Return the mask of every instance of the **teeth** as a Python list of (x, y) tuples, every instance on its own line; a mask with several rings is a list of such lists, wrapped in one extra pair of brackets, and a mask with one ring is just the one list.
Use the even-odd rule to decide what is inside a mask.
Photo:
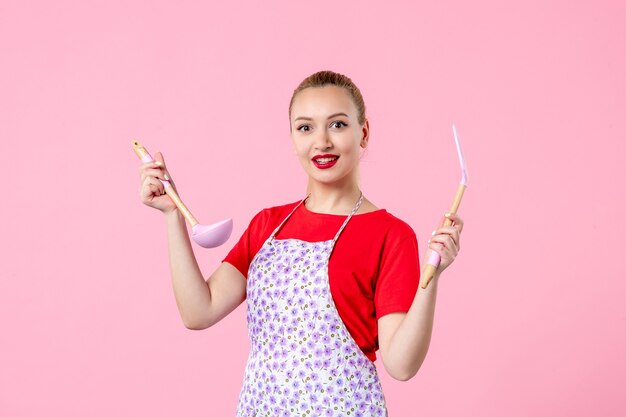
[(315, 160), (319, 163), (327, 163), (329, 162), (337, 159), (337, 157), (333, 157), (331, 158), (320, 158)]

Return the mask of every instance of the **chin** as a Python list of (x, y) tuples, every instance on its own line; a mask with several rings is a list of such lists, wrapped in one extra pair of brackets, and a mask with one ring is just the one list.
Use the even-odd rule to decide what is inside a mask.
[(325, 175), (315, 175), (309, 174), (309, 178), (312, 180), (323, 184), (330, 185), (334, 183), (338, 183), (343, 181), (347, 177), (347, 173), (343, 173), (341, 174), (336, 174), (327, 176)]

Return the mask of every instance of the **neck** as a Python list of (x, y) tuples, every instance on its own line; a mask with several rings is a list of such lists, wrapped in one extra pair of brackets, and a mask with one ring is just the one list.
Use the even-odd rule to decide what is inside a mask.
[(361, 191), (356, 181), (352, 181), (339, 185), (336, 184), (330, 185), (309, 180), (307, 189), (307, 193), (310, 193), (304, 204), (311, 212), (344, 215), (349, 214), (354, 207), (360, 196)]

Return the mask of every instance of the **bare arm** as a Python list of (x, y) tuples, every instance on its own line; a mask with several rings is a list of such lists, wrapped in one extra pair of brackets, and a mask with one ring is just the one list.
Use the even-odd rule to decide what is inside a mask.
[(205, 282), (200, 270), (191, 245), (184, 218), (178, 210), (173, 210), (165, 214), (167, 227), (170, 268), (174, 292), (178, 309), (184, 324), (187, 328), (197, 330), (208, 328), (219, 321), (231, 312), (246, 299), (246, 279), (239, 270), (229, 263), (223, 262)]
[(246, 297), (246, 278), (231, 264), (224, 262), (218, 267), (208, 280), (204, 280), (193, 252), (184, 218), (173, 201), (165, 191), (163, 181), (169, 181), (171, 186), (177, 189), (167, 169), (161, 152), (156, 152), (155, 160), (140, 165), (141, 180), (140, 197), (143, 204), (161, 211), (165, 216), (167, 228), (170, 268), (176, 301), (183, 322), (188, 329), (202, 329), (212, 326), (236, 308)]
[(379, 345), (382, 359), (387, 372), (396, 379), (405, 381), (411, 378), (417, 373), (423, 362), (429, 349), (432, 333), (438, 284), (441, 273), (451, 264), (456, 257), (460, 248), (460, 234), (464, 224), (461, 218), (455, 214), (449, 214), (449, 218), (453, 220), (453, 226), (443, 226), (434, 231), (422, 264), (425, 265), (430, 255), (430, 251), (435, 250), (441, 255), (441, 262), (430, 284), (424, 290), (420, 285), (408, 312), (401, 312), (388, 314), (378, 319)]
[(395, 379), (405, 381), (413, 377), (422, 365), (428, 351), (432, 334), (438, 283), (440, 273), (436, 273), (426, 289), (419, 287), (408, 313), (400, 312), (387, 314), (378, 320), (379, 344), (382, 360), (386, 370)]

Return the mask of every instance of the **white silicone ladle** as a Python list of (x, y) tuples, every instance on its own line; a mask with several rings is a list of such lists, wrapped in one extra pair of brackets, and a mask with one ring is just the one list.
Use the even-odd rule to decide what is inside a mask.
[[(159, 179), (165, 188), (165, 191), (172, 200), (189, 223), (192, 229), (192, 239), (199, 245), (206, 248), (211, 248), (219, 246), (226, 242), (232, 233), (233, 223), (231, 218), (226, 219), (210, 225), (201, 225), (195, 218), (184, 204), (174, 189), (168, 181)], [(134, 151), (143, 163), (152, 162), (153, 159), (143, 145), (137, 140), (131, 141)]]
[[(462, 172), (462, 177), (450, 211), (453, 214), (457, 212), (459, 206), (465, 189), (468, 183), (468, 176), (466, 163), (464, 157), (458, 136), (456, 128), (453, 123), (452, 127)], [(433, 277), (440, 263), (440, 255), (436, 251), (432, 251), (426, 264), (423, 277), (421, 279), (421, 287), (426, 288)], [(452, 220), (446, 218), (444, 222), (443, 226), (448, 226), (452, 225)]]

